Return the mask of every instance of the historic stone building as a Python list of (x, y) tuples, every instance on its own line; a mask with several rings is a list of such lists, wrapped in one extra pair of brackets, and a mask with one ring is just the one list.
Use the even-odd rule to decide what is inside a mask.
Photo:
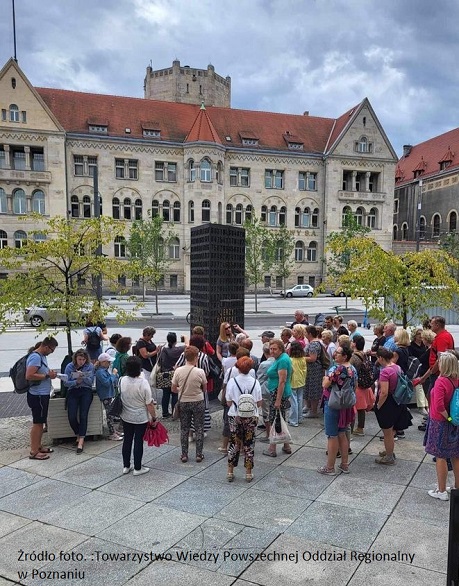
[(209, 64), (207, 69), (198, 69), (180, 65), (180, 60), (173, 60), (172, 67), (158, 70), (153, 70), (151, 66), (147, 67), (144, 83), (144, 97), (148, 99), (202, 105), (208, 106), (231, 107), (231, 78), (228, 76), (224, 78), (216, 73), (213, 65)]
[(415, 146), (405, 144), (403, 156), (396, 167), (393, 226), (394, 250), (411, 250), (417, 247), (436, 246), (441, 236), (450, 232), (457, 233), (459, 206), (459, 127)]
[[(397, 158), (367, 98), (337, 119), (246, 110), (32, 87), (14, 60), (10, 60), (0, 73), (0, 246), (20, 246), (21, 240), (27, 237), (21, 215), (36, 211), (45, 217), (66, 214), (71, 218), (88, 217), (94, 214), (93, 170), (97, 165), (103, 214), (125, 221), (127, 238), (130, 223), (137, 218), (147, 218), (149, 214), (160, 214), (174, 229), (176, 237), (169, 250), (171, 261), (163, 282), (166, 290), (189, 290), (190, 227), (208, 222), (242, 225), (249, 216), (256, 215), (273, 231), (283, 224), (295, 232), (294, 266), (288, 285), (299, 283), (319, 284), (325, 273), (325, 244), (328, 233), (341, 229), (343, 216), (349, 209), (359, 222), (370, 227), (372, 236), (387, 250), (391, 249), (394, 177)], [(126, 240), (118, 239), (103, 253), (126, 259)], [(264, 286), (280, 287), (281, 279), (274, 273), (265, 275)]]

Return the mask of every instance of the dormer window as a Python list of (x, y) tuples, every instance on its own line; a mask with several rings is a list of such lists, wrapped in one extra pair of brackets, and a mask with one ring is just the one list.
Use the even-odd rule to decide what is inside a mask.
[(151, 137), (160, 138), (161, 136), (161, 134), (159, 130), (157, 130), (143, 129), (143, 136), (146, 137)]
[(303, 143), (288, 142), (288, 148), (291, 150), (303, 150)]
[(299, 137), (293, 134), (288, 131), (286, 131), (283, 135), (284, 141), (285, 141), (287, 145), (289, 150), (293, 150), (302, 151), (304, 143), (303, 142)]
[(414, 178), (417, 178), (421, 176), (423, 172), (423, 170), (419, 169), (418, 169), (413, 172), (414, 176)]
[(258, 146), (258, 139), (250, 139), (244, 138), (246, 139), (242, 139), (242, 142), (243, 146)]
[(440, 164), (440, 170), (444, 170), (445, 169), (451, 165), (451, 161), (442, 161)]
[(155, 121), (147, 121), (141, 123), (142, 130), (143, 134), (143, 137), (154, 138), (161, 138), (161, 128), (159, 123)]
[(105, 134), (109, 133), (108, 132), (108, 127), (104, 125), (95, 125), (89, 124), (89, 132)]
[(453, 151), (452, 153), (450, 146), (448, 149), (444, 156), (443, 156), (439, 162), (440, 167), (440, 171), (445, 169), (451, 165), (455, 155)]
[(239, 135), (243, 146), (258, 146), (259, 142), (259, 137), (251, 131), (247, 130), (243, 131), (239, 131)]

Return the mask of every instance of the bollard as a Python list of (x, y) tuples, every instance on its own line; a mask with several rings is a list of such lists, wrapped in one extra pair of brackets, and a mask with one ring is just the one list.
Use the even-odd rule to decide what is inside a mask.
[(447, 572), (447, 586), (459, 586), (459, 489), (452, 489), (450, 496), (450, 508), (449, 531), (448, 549)]

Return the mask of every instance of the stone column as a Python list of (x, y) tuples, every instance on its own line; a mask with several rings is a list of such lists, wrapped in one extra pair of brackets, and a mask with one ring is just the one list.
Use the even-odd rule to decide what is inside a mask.
[(365, 181), (364, 190), (365, 192), (369, 192), (370, 191), (369, 187), (370, 177), (371, 174), (368, 170), (365, 174)]
[(352, 172), (351, 190), (352, 191), (356, 191), (356, 184), (357, 172), (355, 171)]
[(31, 164), (30, 151), (30, 147), (26, 146), (24, 147), (25, 157), (25, 170), (31, 170)]

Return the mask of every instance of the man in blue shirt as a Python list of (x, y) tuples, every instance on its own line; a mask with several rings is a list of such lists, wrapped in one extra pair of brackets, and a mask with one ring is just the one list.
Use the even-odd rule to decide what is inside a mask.
[(57, 375), (56, 371), (49, 369), (47, 361), (47, 356), (53, 353), (58, 344), (57, 340), (52, 337), (47, 337), (41, 342), (40, 346), (30, 353), (27, 359), (26, 368), (26, 380), (30, 381), (30, 386), (27, 395), (27, 402), (32, 411), (33, 421), (32, 427), (30, 433), (30, 442), (31, 446), (29, 459), (43, 460), (48, 459), (52, 449), (42, 447), (43, 424), (47, 421), (50, 393), (52, 388), (51, 379), (55, 379)]
[(394, 335), (396, 327), (396, 324), (392, 322), (389, 322), (384, 325), (383, 333), (386, 339), (383, 347), (393, 352), (397, 347), (394, 341)]

